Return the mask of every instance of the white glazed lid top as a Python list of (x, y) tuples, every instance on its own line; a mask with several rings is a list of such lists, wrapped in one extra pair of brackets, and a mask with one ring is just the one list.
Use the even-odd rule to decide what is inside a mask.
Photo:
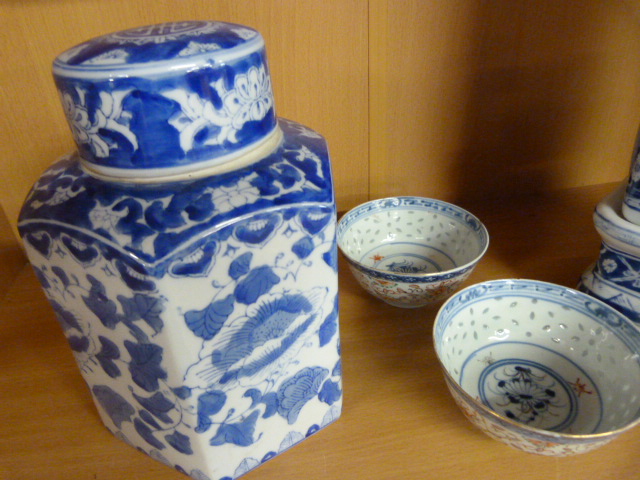
[(236, 60), (265, 46), (263, 40), (256, 30), (238, 25), (220, 22), (194, 21), (186, 21), (151, 25), (112, 33), (94, 38), (69, 49), (58, 56), (54, 62), (54, 73), (60, 76), (94, 78), (114, 78), (123, 73), (148, 74), (154, 71), (159, 74), (166, 73), (170, 70), (186, 69), (204, 65), (212, 61)]

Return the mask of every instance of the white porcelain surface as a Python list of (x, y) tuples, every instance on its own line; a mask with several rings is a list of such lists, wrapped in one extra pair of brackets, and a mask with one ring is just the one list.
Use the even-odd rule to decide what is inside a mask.
[(601, 446), (640, 422), (640, 331), (625, 317), (609, 306), (583, 293), (554, 284), (528, 280), (497, 280), (474, 285), (453, 295), (439, 310), (434, 327), (434, 345), (450, 391), (465, 415), (486, 434), (516, 448), (532, 453), (561, 456), (585, 452)]
[(338, 244), (348, 261), (352, 272), (361, 285), (371, 294), (393, 305), (403, 307), (418, 307), (446, 298), (466, 279), (488, 248), (488, 233), (483, 224), (473, 215), (457, 206), (437, 200), (417, 197), (398, 197), (376, 200), (360, 205), (343, 216), (338, 225)]

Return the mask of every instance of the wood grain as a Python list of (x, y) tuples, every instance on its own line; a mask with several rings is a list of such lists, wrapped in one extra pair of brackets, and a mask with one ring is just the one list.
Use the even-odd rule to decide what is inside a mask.
[(27, 261), (21, 247), (13, 234), (11, 225), (1, 207), (0, 208), (0, 300), (3, 298), (14, 281), (17, 274), (25, 265)]
[[(458, 410), (448, 392), (434, 355), (431, 332), (437, 306), (412, 310), (396, 309), (373, 298), (361, 290), (341, 259), (340, 268), (340, 311), (344, 398), (343, 416), (334, 424), (244, 476), (245, 480), (280, 480), (284, 478), (382, 480), (401, 478), (559, 480), (583, 476), (595, 479), (638, 479), (637, 447), (640, 440), (640, 427), (626, 433), (614, 442), (591, 453), (565, 458), (548, 458), (520, 452), (496, 442), (473, 428)], [(112, 436), (102, 424), (59, 326), (29, 266), (23, 269), (0, 304), (0, 405), (0, 478), (15, 480), (56, 479), (92, 480), (179, 480), (187, 477), (141, 453)], [(474, 203), (475, 211), (488, 227), (492, 242), (488, 252), (466, 284), (497, 278), (526, 277), (574, 286), (581, 274), (597, 256), (600, 242), (590, 218), (595, 204), (615, 187), (614, 183), (566, 190), (512, 202)]]
[(557, 2), (552, 0), (536, 2), (535, 9), (526, 1), (394, 1), (372, 0), (370, 12), (371, 36), (380, 31), (386, 40), (371, 41), (370, 63), (382, 62), (372, 70), (370, 97), (385, 97), (382, 103), (371, 102), (370, 129), (372, 136), (370, 184), (371, 197), (411, 194), (454, 200), (519, 195), (621, 180), (628, 172), (636, 132), (640, 118), (640, 28), (636, 2)]

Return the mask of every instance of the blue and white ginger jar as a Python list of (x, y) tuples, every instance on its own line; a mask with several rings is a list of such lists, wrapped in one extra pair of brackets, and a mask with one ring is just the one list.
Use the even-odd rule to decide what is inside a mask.
[(53, 164), (34, 186), (25, 201), (18, 225), (30, 260), (65, 333), (104, 422), (112, 433), (157, 459), (197, 479), (231, 479), (240, 476), (336, 420), (341, 414), (342, 393), (338, 322), (337, 256), (335, 233), (336, 212), (329, 157), (325, 139), (308, 128), (276, 117), (263, 37), (253, 29), (220, 22), (191, 21), (148, 26), (102, 36), (66, 51), (53, 62), (54, 77), (78, 150)]

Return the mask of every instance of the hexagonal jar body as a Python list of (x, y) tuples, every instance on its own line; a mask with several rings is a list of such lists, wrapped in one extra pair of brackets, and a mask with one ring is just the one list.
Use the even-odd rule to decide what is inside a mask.
[[(133, 152), (154, 137), (152, 132), (135, 131), (136, 113), (126, 109), (128, 95), (153, 98), (159, 96), (127, 86), (118, 106), (110, 105), (113, 123), (104, 122), (99, 113), (88, 108), (84, 124), (103, 123), (89, 135), (74, 134), (83, 148), (52, 165), (37, 182), (24, 203), (18, 226), (29, 258), (56, 313), (106, 426), (115, 434), (155, 458), (199, 479), (236, 478), (339, 418), (342, 398), (338, 321), (337, 254), (335, 238), (336, 212), (328, 152), (323, 137), (297, 123), (277, 118), (272, 128), (254, 128), (273, 113), (273, 107), (247, 114), (258, 116), (247, 134), (236, 121), (235, 141), (220, 141), (221, 156), (205, 142), (225, 129), (211, 124), (197, 129), (180, 115), (194, 117), (195, 100), (180, 103), (194, 92), (172, 92), (175, 111), (166, 117), (179, 126), (174, 146), (164, 132), (154, 138), (160, 150), (170, 148), (183, 153), (157, 166), (153, 149), (144, 162), (124, 160), (125, 154), (109, 156), (123, 146)], [(163, 26), (166, 31), (203, 27), (219, 32), (226, 24), (185, 22)], [(183, 147), (195, 147), (208, 151), (191, 162)], [(189, 127), (194, 133), (191, 143), (180, 143), (182, 133)], [(147, 44), (132, 30), (133, 50)], [(106, 96), (97, 92), (95, 105), (110, 104)], [(218, 86), (230, 92), (233, 77)], [(213, 40), (198, 36), (214, 53)], [(190, 37), (184, 44), (198, 51)], [(209, 114), (213, 123), (224, 115)], [(113, 55), (122, 58), (126, 45)]]

